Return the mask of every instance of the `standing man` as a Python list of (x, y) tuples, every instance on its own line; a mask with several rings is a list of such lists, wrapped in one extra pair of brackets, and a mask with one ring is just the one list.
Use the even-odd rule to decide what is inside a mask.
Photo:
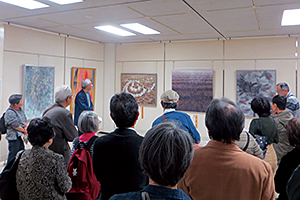
[(286, 109), (287, 102), (287, 98), (285, 96), (281, 95), (277, 95), (273, 97), (272, 101), (272, 105), (271, 109), (275, 115), (274, 119), (277, 125), (278, 141), (278, 143), (274, 143), (273, 146), (276, 151), (278, 166), (280, 162), (282, 157), (295, 148), (290, 145), (288, 138), (288, 136), (286, 132), (287, 122), (293, 118), (293, 115), (289, 112)]
[(78, 92), (75, 98), (75, 108), (74, 119), (74, 123), (77, 127), (78, 125), (78, 120), (81, 113), (85, 110), (93, 110), (93, 103), (91, 99), (90, 92), (93, 86), (93, 85), (91, 81), (92, 80), (86, 79), (82, 81), (81, 84), (82, 89)]
[(94, 144), (93, 154), (93, 162), (94, 172), (98, 180), (101, 184), (100, 196), (100, 200), (107, 200), (115, 194), (125, 193), (140, 190), (148, 184), (148, 177), (142, 172), (139, 160), (139, 149), (143, 139), (143, 137), (137, 134), (134, 128), (139, 115), (137, 102), (131, 94), (127, 93), (119, 93), (121, 94), (116, 94), (111, 98), (110, 105), (110, 115), (117, 127), (112, 133), (103, 136), (97, 139)]
[(75, 127), (70, 111), (65, 108), (70, 105), (72, 98), (72, 93), (71, 88), (67, 85), (56, 87), (55, 92), (55, 104), (44, 112), (43, 116), (50, 118), (54, 128), (55, 136), (52, 145), (48, 147), (55, 152), (63, 155), (67, 166), (69, 162), (71, 155), (70, 146), (69, 148), (68, 142), (72, 142), (77, 135), (78, 137), (78, 133)]
[(172, 90), (168, 90), (161, 95), (161, 104), (163, 108), (164, 112), (164, 114), (156, 119), (153, 123), (152, 126), (153, 127), (158, 124), (164, 122), (168, 121), (172, 121), (176, 123), (179, 127), (187, 131), (193, 139), (193, 142), (198, 144), (199, 142), (200, 144), (200, 136), (191, 119), (190, 116), (182, 112), (175, 111), (175, 110), (179, 103), (179, 97), (178, 93)]
[(274, 180), (271, 166), (266, 162), (243, 151), (234, 142), (240, 139), (240, 135), (243, 130), (245, 117), (241, 109), (232, 101), (225, 99), (214, 99), (210, 104), (206, 111), (205, 122), (211, 141), (205, 147), (201, 147), (195, 150), (194, 157), (182, 180), (179, 183), (178, 188), (183, 190), (189, 196), (194, 200), (199, 200), (203, 199), (212, 200), (274, 200), (275, 196)]
[(294, 117), (300, 117), (299, 102), (296, 96), (289, 91), (289, 87), (287, 83), (283, 82), (279, 82), (276, 87), (276, 91), (278, 95), (282, 95), (286, 97), (287, 99), (286, 107), (286, 111), (290, 112)]

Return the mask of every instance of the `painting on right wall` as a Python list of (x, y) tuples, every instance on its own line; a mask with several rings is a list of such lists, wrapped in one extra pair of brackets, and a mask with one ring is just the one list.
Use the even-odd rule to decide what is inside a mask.
[(179, 105), (176, 110), (189, 111), (200, 112), (204, 112), (213, 98), (213, 70), (172, 70), (172, 89), (178, 93), (180, 97), (179, 100)]
[(246, 117), (255, 117), (254, 113), (251, 108), (251, 102), (253, 98), (258, 97), (264, 97), (268, 99), (271, 103), (272, 98), (276, 95), (276, 71), (274, 70), (265, 71), (261, 70), (260, 71), (254, 70), (238, 70), (236, 71), (236, 75), (237, 81), (236, 79), (237, 87), (237, 103), (240, 107), (244, 113)]

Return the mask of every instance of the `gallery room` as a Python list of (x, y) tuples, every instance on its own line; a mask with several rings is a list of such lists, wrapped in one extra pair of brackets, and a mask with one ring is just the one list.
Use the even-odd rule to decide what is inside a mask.
[[(140, 115), (135, 128), (139, 134), (144, 135), (156, 118), (163, 112), (160, 102), (160, 95), (165, 91), (177, 87), (181, 94), (182, 106), (180, 110), (189, 114), (200, 133), (203, 144), (209, 140), (204, 121), (206, 108), (212, 98), (226, 97), (240, 105), (246, 115), (245, 126), (247, 130), (254, 114), (249, 111), (250, 98), (243, 92), (245, 84), (254, 83), (268, 98), (276, 93), (276, 83), (284, 81), (288, 83), (292, 92), (298, 97), (300, 90), (298, 71), (299, 61), (298, 56), (299, 26), (281, 25), (284, 10), (300, 8), (300, 3), (290, 0), (265, 1), (245, 0), (240, 1), (182, 0), (116, 0), (110, 1), (88, 0), (71, 4), (62, 5), (46, 0), (35, 0), (47, 6), (39, 8), (25, 8), (0, 1), (0, 115), (9, 107), (8, 97), (14, 93), (24, 94), (24, 111), (33, 115), (29, 118), (40, 117), (38, 113), (29, 112), (36, 105), (25, 101), (33, 97), (45, 103), (44, 95), (25, 90), (28, 84), (38, 87), (41, 83), (32, 79), (34, 75), (27, 72), (31, 66), (36, 69), (51, 69), (52, 75), (49, 92), (53, 99), (53, 88), (62, 85), (70, 85), (75, 89), (75, 73), (79, 81), (82, 72), (93, 78), (94, 90), (92, 96), (95, 111), (102, 119), (100, 131), (111, 132), (115, 126), (109, 115), (109, 100), (116, 93), (127, 90), (131, 80), (141, 83), (143, 79), (151, 80), (150, 85), (143, 83), (135, 89), (148, 88), (151, 100), (142, 99), (139, 106)], [(6, 160), (8, 151), (6, 136), (2, 135), (0, 146), (0, 165)], [(157, 31), (148, 35), (137, 31), (125, 24), (138, 23)], [(132, 34), (124, 36), (117, 35), (103, 31), (109, 25)], [(43, 103), (38, 103), (43, 106), (50, 106)], [(40, 71), (41, 77), (46, 74)], [(259, 77), (250, 79), (249, 76)]]

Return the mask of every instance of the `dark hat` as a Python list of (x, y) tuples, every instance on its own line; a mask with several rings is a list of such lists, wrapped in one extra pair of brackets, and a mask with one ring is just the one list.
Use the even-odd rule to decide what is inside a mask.
[(175, 103), (179, 100), (179, 96), (178, 93), (172, 90), (169, 90), (165, 92), (161, 95), (161, 101), (165, 103)]

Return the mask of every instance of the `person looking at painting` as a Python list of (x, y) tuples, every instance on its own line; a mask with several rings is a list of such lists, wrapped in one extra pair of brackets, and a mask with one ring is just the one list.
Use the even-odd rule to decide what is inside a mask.
[(139, 160), (139, 149), (143, 139), (134, 129), (136, 123), (139, 117), (138, 104), (135, 99), (131, 94), (122, 92), (113, 96), (110, 101), (110, 115), (114, 122), (117, 128), (109, 134), (100, 137), (95, 141), (93, 151), (93, 164), (94, 172), (101, 185), (99, 200), (107, 200), (112, 196), (116, 194), (138, 191), (144, 188), (148, 183), (148, 178), (142, 171)]
[(277, 95), (273, 97), (272, 102), (272, 106), (271, 108), (273, 112), (276, 116), (275, 115), (274, 119), (277, 125), (278, 141), (278, 143), (274, 143), (273, 146), (276, 152), (278, 165), (279, 165), (282, 157), (294, 149), (294, 147), (290, 145), (286, 131), (287, 123), (289, 120), (293, 119), (293, 115), (290, 112), (286, 111), (286, 105), (287, 99), (285, 96), (281, 95)]
[(197, 144), (200, 143), (201, 138), (200, 137), (199, 133), (193, 123), (190, 117), (186, 114), (175, 110), (179, 103), (179, 96), (177, 92), (173, 90), (169, 90), (164, 92), (161, 96), (161, 105), (163, 109), (164, 113), (164, 114), (159, 117), (152, 123), (152, 127), (160, 123), (170, 121), (174, 122), (181, 128), (187, 131), (192, 138), (193, 138), (193, 142)]
[(7, 130), (6, 138), (8, 141), (8, 147), (9, 151), (7, 161), (8, 164), (15, 157), (18, 151), (23, 150), (24, 150), (24, 145), (23, 141), (21, 137), (23, 135), (27, 135), (26, 126), (27, 128), (27, 119), (21, 107), (23, 106), (23, 99), (21, 94), (12, 94), (9, 98), (8, 100), (10, 104), (9, 108), (7, 109), (4, 117)]
[(284, 82), (281, 82), (276, 85), (276, 91), (278, 95), (282, 95), (286, 97), (287, 99), (286, 107), (286, 111), (290, 112), (294, 117), (298, 117), (300, 116), (299, 101), (295, 95), (290, 92), (288, 84)]
[(48, 147), (56, 153), (63, 155), (65, 159), (66, 165), (67, 167), (71, 156), (71, 151), (68, 142), (72, 142), (78, 134), (73, 121), (71, 112), (66, 109), (70, 104), (73, 97), (72, 92), (70, 86), (66, 85), (62, 85), (55, 89), (55, 104), (53, 105), (44, 112), (43, 116), (50, 118), (54, 128), (55, 136), (52, 144)]
[[(81, 87), (82, 89), (76, 94), (75, 101), (75, 108), (74, 119), (74, 123), (77, 127), (78, 125), (78, 120), (81, 113), (85, 110), (93, 110), (93, 103), (91, 99), (90, 93), (89, 93), (93, 87), (92, 81), (88, 79), (84, 79), (81, 83)], [(79, 130), (78, 132), (80, 136), (82, 134)]]

